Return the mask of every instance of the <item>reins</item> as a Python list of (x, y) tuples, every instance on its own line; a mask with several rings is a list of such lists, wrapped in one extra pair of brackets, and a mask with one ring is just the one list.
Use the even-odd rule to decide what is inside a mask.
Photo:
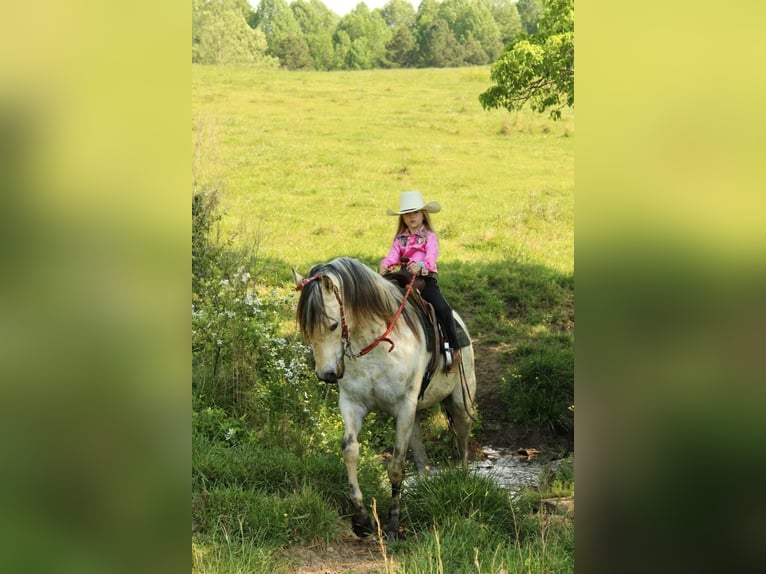
[[(383, 341), (387, 342), (390, 346), (388, 350), (389, 354), (395, 347), (395, 342), (387, 337), (393, 329), (404, 308), (412, 290), (417, 275), (413, 274), (408, 284), (401, 302), (391, 322), (383, 334), (378, 337), (371, 343), (365, 347), (358, 353), (353, 353), (350, 349), (350, 342), (348, 329), (343, 302), (338, 288), (335, 284), (331, 282), (334, 293), (340, 309), (341, 323), (341, 334), (346, 354), (352, 358), (357, 358), (367, 354)], [(317, 274), (302, 280), (296, 287), (296, 290), (301, 291), (305, 286), (314, 281), (322, 278), (323, 274)]]
[(461, 358), (458, 367), (460, 380), (461, 384), (461, 388), (463, 399), (463, 406), (466, 413), (470, 419), (476, 422), (476, 420), (468, 406), (469, 403), (466, 400), (466, 394), (470, 400), (470, 405), (474, 405), (474, 401), (469, 389), (466, 377), (465, 369)]
[[(395, 342), (388, 337), (402, 313), (413, 288), (417, 275), (413, 274), (408, 283), (402, 300), (391, 322), (383, 333), (358, 353), (353, 353), (350, 349), (350, 342), (343, 301), (337, 286), (331, 281), (333, 292), (339, 305), (341, 324), (341, 335), (344, 346), (344, 354), (352, 358), (358, 358), (367, 354), (383, 341), (389, 343), (389, 354), (395, 347)], [(461, 358), (458, 368), (464, 407), (466, 413), (472, 420), (476, 420), (469, 409), (468, 404), (475, 404), (468, 385), (464, 366)], [(304, 287), (314, 281), (322, 279), (323, 274), (317, 274), (304, 279), (296, 286), (296, 290), (302, 291)]]
[(368, 353), (377, 346), (380, 342), (385, 341), (390, 344), (389, 353), (394, 349), (395, 343), (387, 337), (393, 329), (405, 306), (413, 287), (417, 275), (413, 274), (406, 288), (405, 293), (398, 309), (397, 310), (391, 323), (383, 334), (377, 338), (360, 352), (358, 356), (362, 356)]

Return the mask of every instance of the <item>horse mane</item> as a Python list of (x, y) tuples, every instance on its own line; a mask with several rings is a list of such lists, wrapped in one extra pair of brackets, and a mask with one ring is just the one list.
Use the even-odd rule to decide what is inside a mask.
[[(332, 276), (338, 283), (347, 317), (354, 323), (363, 323), (380, 319), (388, 325), (394, 318), (403, 296), (399, 288), (356, 259), (345, 257), (339, 257), (330, 262), (314, 266), (309, 272), (309, 276), (322, 275)], [(312, 281), (303, 287), (297, 306), (296, 317), (303, 336), (308, 340), (311, 333), (320, 326), (326, 316), (321, 289), (321, 281)], [(419, 332), (416, 327), (417, 319), (413, 305), (407, 305), (401, 315), (410, 329), (419, 337)]]

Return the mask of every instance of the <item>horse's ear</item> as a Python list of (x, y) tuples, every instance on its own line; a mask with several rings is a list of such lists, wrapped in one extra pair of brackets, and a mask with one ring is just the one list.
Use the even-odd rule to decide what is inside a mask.
[(298, 287), (302, 282), (304, 278), (302, 275), (300, 275), (293, 267), (292, 271), (293, 277), (296, 287)]

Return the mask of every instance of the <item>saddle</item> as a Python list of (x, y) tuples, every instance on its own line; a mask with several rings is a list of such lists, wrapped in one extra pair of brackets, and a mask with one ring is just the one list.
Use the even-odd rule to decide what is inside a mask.
[[(413, 284), (413, 288), (408, 299), (420, 310), (419, 314), (426, 336), (426, 348), (432, 354), (423, 378), (418, 399), (423, 397), (426, 389), (437, 368), (439, 353), (435, 350), (443, 348), (446, 338), (442, 328), (436, 316), (433, 306), (421, 296), (420, 292), (425, 286), (425, 280), (421, 277), (416, 277)], [(412, 274), (405, 269), (401, 269), (396, 271), (385, 274), (385, 278), (398, 285), (401, 289), (405, 290), (412, 280)]]

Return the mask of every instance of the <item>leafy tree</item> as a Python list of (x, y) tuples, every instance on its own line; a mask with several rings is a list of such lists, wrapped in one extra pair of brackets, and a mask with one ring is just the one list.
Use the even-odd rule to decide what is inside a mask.
[(241, 3), (237, 0), (192, 0), (192, 62), (204, 64), (237, 64), (274, 65), (275, 61), (267, 55), (267, 42), (263, 33), (253, 29), (247, 24)]
[(340, 18), (326, 7), (320, 0), (295, 0), (289, 5), (302, 32), (315, 67), (321, 70), (330, 70), (336, 67), (333, 43), (333, 34)]
[(463, 45), (463, 55), (464, 63), (471, 65), (483, 65), (488, 62), (489, 58), (486, 52), (480, 43), (475, 39), (470, 32)]
[(251, 28), (255, 29), (255, 11), (250, 4), (248, 0), (235, 0), (234, 4), (238, 7), (246, 21), (250, 26)]
[(542, 0), (518, 0), (516, 7), (520, 17), (522, 27), (529, 35), (538, 34), (538, 21), (543, 11)]
[(426, 33), (421, 41), (421, 61), (424, 66), (429, 67), (456, 67), (462, 65), (464, 53), (463, 49), (445, 19), (437, 18), (432, 26)]
[(258, 7), (256, 11), (258, 23), (258, 27), (263, 31), (270, 43), (280, 40), (284, 37), (298, 35), (300, 34), (300, 28), (290, 8), (285, 0), (260, 0)]
[(338, 63), (338, 67), (343, 68), (346, 66), (346, 58), (351, 48), (352, 41), (349, 35), (345, 30), (336, 30), (333, 36), (333, 42), (335, 54), (335, 59)]
[(392, 67), (414, 67), (417, 63), (419, 54), (417, 40), (409, 26), (401, 25), (395, 29), (393, 37), (386, 46), (387, 59)]
[(415, 28), (414, 32), (419, 44), (419, 52), (423, 53), (422, 44), (425, 37), (429, 32), (431, 28), (438, 16), (439, 5), (437, 0), (421, 0), (416, 12), (415, 21)]
[(305, 38), (297, 36), (287, 36), (279, 42), (277, 49), (282, 65), (291, 70), (302, 69), (314, 69), (314, 63), (307, 43)]
[(336, 29), (335, 37), (336, 53), (345, 69), (369, 69), (386, 65), (386, 46), (393, 34), (381, 16), (380, 10), (370, 11), (364, 3), (360, 2), (352, 11), (341, 19)]
[(528, 101), (535, 112), (550, 110), (550, 118), (559, 119), (564, 106), (574, 107), (574, 0), (545, 0), (545, 9), (538, 23), (539, 30), (538, 34), (518, 40), (508, 45), (504, 53), (491, 69), (491, 79), (495, 84), (478, 97), (484, 109), (503, 107), (509, 110), (518, 110)]
[(412, 4), (407, 0), (389, 0), (381, 10), (381, 15), (388, 26), (393, 30), (395, 30), (402, 26), (407, 27), (413, 27), (415, 20), (415, 10)]
[(468, 39), (471, 34), (480, 44), (487, 54), (487, 59), (480, 63), (484, 64), (493, 61), (503, 52), (503, 45), (500, 30), (491, 11), (492, 5), (492, 0), (476, 0), (474, 6), (463, 12), (458, 20), (458, 25), (465, 30), (463, 38), (464, 44)]
[(517, 8), (517, 4), (512, 0), (493, 0), (490, 9), (499, 31), (501, 42), (506, 44), (513, 40), (522, 29), (521, 19)]
[(256, 13), (257, 28), (263, 32), (267, 41), (270, 54), (277, 57), (283, 66), (287, 66), (288, 55), (283, 51), (289, 46), (294, 46), (295, 42), (285, 42), (287, 38), (296, 37), (302, 39), (302, 32), (286, 0), (260, 0)]
[(482, 46), (482, 51), (473, 50), (474, 59), (483, 51), (485, 55), (484, 61), (474, 63), (486, 64), (490, 59), (494, 60), (502, 51), (502, 45), (500, 41), (500, 32), (490, 10), (489, 0), (445, 0), (438, 6), (438, 16), (446, 22), (460, 44), (464, 46), (470, 35)]
[(205, 23), (205, 13), (204, 8), (205, 4), (204, 0), (192, 0), (192, 63), (199, 63), (199, 53), (198, 53), (202, 30)]

